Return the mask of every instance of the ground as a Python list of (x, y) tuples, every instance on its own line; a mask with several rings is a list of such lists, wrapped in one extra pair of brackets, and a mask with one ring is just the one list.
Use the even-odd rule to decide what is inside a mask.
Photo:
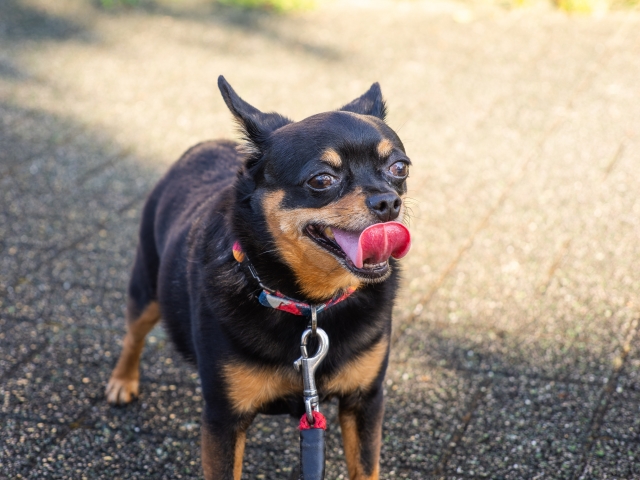
[[(413, 249), (403, 263), (404, 281), (395, 312), (392, 356), (388, 375), (381, 478), (585, 478), (640, 478), (640, 348), (639, 329), (640, 187), (640, 12), (620, 11), (596, 17), (569, 16), (541, 3), (519, 9), (443, 1), (326, 2), (315, 10), (283, 16), (218, 7), (203, 1), (157, 2), (130, 9), (103, 10), (90, 1), (3, 0), (0, 7), (0, 478), (199, 478), (199, 424), (202, 404), (197, 376), (170, 347), (161, 326), (152, 332), (143, 358), (141, 398), (128, 408), (111, 408), (104, 402), (104, 387), (121, 347), (125, 287), (134, 252), (138, 217), (146, 194), (171, 162), (192, 144), (208, 138), (237, 136), (215, 83), (222, 73), (244, 98), (264, 110), (276, 110), (296, 119), (343, 105), (379, 80), (389, 105), (389, 124), (398, 131), (413, 162), (409, 184)], [(243, 479), (285, 479), (296, 459), (297, 435), (293, 419), (260, 416), (249, 432)], [(329, 405), (328, 480), (347, 476), (334, 405)]]

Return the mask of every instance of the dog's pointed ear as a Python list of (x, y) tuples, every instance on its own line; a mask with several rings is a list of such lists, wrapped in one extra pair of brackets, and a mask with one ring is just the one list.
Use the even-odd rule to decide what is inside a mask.
[(218, 79), (218, 85), (226, 104), (234, 116), (246, 140), (259, 149), (272, 132), (281, 127), (293, 121), (277, 113), (264, 113), (254, 107), (242, 99), (233, 89), (221, 74)]
[(358, 98), (347, 104), (340, 109), (342, 111), (347, 111), (359, 114), (374, 116), (384, 121), (387, 112), (386, 105), (383, 99), (379, 83), (375, 82), (368, 91)]

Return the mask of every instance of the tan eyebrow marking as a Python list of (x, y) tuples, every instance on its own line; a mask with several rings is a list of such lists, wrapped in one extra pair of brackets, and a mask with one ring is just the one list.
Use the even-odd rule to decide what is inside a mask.
[(339, 154), (332, 148), (327, 148), (323, 153), (321, 157), (322, 161), (327, 163), (335, 168), (340, 168), (342, 165), (342, 160)]
[(387, 139), (382, 139), (384, 140), (380, 141), (377, 147), (377, 151), (379, 155), (381, 158), (385, 158), (390, 155), (393, 149), (393, 144)]

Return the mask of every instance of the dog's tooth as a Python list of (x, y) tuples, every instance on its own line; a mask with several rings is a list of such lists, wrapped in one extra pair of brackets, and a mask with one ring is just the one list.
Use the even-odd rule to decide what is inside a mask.
[(335, 239), (332, 229), (330, 227), (326, 227), (324, 230), (324, 233), (326, 237), (332, 240), (336, 240)]
[(372, 264), (368, 262), (365, 262), (363, 265), (364, 268), (372, 269), (381, 268), (385, 266), (388, 262), (386, 261), (375, 264)]

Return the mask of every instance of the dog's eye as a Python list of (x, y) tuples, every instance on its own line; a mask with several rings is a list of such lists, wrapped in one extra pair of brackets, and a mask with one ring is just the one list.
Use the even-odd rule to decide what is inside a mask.
[(319, 190), (325, 189), (331, 186), (336, 182), (336, 178), (331, 175), (327, 174), (321, 174), (309, 179), (308, 184), (313, 188)]
[(407, 177), (409, 172), (409, 167), (407, 163), (399, 161), (389, 167), (389, 171), (394, 177), (403, 178)]

